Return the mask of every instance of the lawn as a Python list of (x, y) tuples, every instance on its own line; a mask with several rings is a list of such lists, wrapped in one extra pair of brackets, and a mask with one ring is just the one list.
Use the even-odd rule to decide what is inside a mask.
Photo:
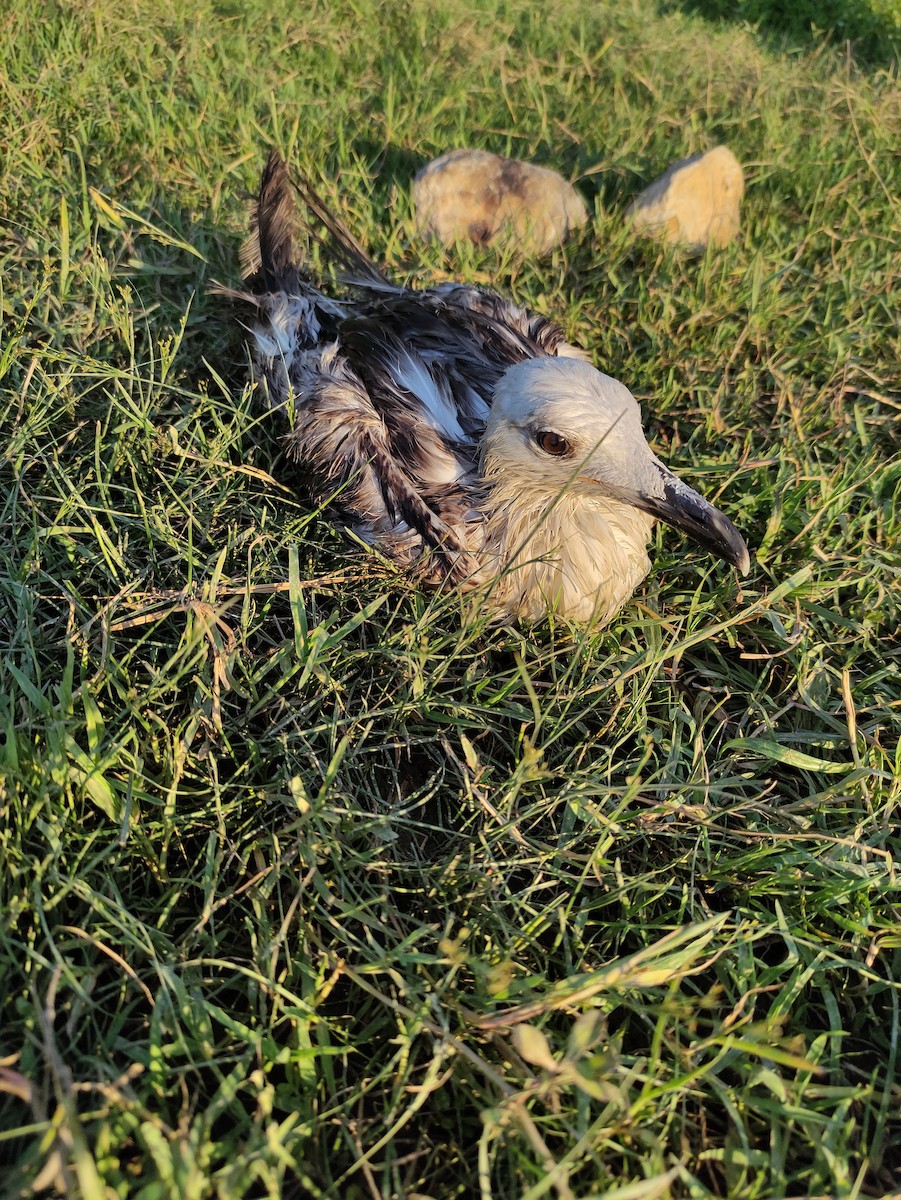
[[(714, 7), (647, 0), (536, 3), (204, 0), (9, 0), (0, 21), (0, 423), (0, 1194), (141, 1198), (680, 1198), (869, 1197), (901, 1194), (901, 931), (897, 866), (901, 793), (901, 435), (898, 26), (890, 0), (852, 5), (837, 35), (718, 18)], [(453, 276), (491, 285), (550, 315), (641, 398), (654, 450), (733, 519), (752, 546), (752, 573), (742, 580), (671, 531), (655, 533), (653, 574), (608, 628), (496, 628), (466, 597), (427, 592), (344, 540), (306, 501), (247, 382), (247, 357), (235, 316), (209, 286), (235, 283), (248, 202), (270, 145), (312, 176), (378, 260), (413, 286)], [(462, 143), (555, 165), (584, 192), (593, 220), (565, 249), (537, 262), (486, 249), (425, 246), (413, 233), (408, 185), (419, 164)], [(623, 219), (630, 199), (674, 160), (725, 142), (747, 170), (742, 237), (727, 249), (695, 257), (632, 237)]]

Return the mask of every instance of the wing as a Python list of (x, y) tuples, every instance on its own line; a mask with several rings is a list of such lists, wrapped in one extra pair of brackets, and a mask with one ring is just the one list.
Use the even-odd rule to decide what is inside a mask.
[[(347, 358), (334, 344), (323, 351), (315, 364), (309, 361), (292, 376), (293, 403), (292, 428), (285, 441), (289, 456), (306, 470), (313, 495), (337, 507), (357, 534), (406, 565), (417, 562), (431, 550), (425, 572), (436, 579), (450, 575), (461, 579), (476, 573), (469, 527), (479, 521), (471, 499), (472, 481), (466, 478), (466, 463), (448, 451), (443, 438), (421, 421), (420, 437), (409, 432), (409, 446), (415, 444), (415, 455), (405, 457), (392, 437), (388, 420)], [(408, 419), (415, 423), (422, 420), (412, 405)]]
[[(337, 343), (371, 391), (375, 403), (388, 414), (399, 392), (407, 410), (418, 401), (426, 421), (474, 465), (498, 379), (509, 367), (528, 358), (563, 355), (586, 358), (583, 352), (569, 345), (558, 325), (489, 291), (453, 282), (425, 290), (368, 288), (353, 317), (343, 322), (337, 333)], [(403, 419), (390, 424), (403, 427)]]

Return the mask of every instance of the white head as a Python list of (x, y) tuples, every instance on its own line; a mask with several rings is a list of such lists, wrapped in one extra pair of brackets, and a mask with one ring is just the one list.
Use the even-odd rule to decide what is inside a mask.
[(747, 572), (750, 558), (744, 541), (726, 517), (669, 471), (650, 449), (644, 436), (638, 403), (624, 384), (599, 372), (588, 363), (574, 358), (549, 357), (524, 361), (505, 371), (496, 388), (484, 441), (483, 466), (487, 479), (519, 480), (525, 494), (541, 493), (549, 501), (564, 492), (605, 497), (645, 512), (688, 533), (709, 550)]

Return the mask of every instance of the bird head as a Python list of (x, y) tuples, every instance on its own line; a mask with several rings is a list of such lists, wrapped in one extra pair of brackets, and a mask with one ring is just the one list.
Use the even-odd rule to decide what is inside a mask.
[(486, 431), (483, 456), (484, 471), (488, 478), (521, 479), (524, 494), (540, 494), (550, 500), (563, 493), (603, 497), (636, 508), (684, 532), (710, 552), (746, 573), (751, 565), (746, 543), (728, 518), (669, 470), (652, 452), (643, 433), (639, 405), (625, 385), (576, 358), (551, 357), (527, 360), (508, 369), (497, 384)]

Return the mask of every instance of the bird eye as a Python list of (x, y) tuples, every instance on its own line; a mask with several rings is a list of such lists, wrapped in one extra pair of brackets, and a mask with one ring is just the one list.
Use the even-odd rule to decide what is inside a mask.
[(536, 435), (537, 442), (541, 449), (552, 456), (561, 457), (568, 455), (571, 451), (570, 443), (566, 439), (551, 431), (539, 431)]

